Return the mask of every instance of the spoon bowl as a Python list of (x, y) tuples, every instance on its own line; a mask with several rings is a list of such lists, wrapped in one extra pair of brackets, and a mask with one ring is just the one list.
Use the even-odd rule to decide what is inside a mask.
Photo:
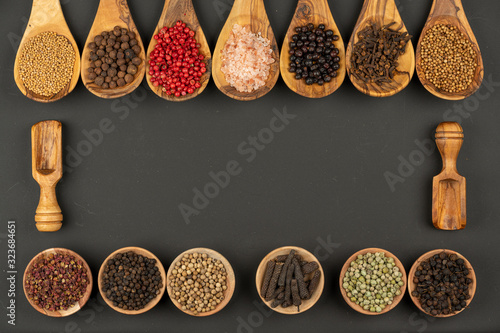
[[(78, 47), (65, 20), (59, 0), (34, 0), (33, 3), (30, 17), (25, 31), (17, 52), (14, 67), (14, 77), (16, 84), (21, 92), (27, 97), (35, 101), (42, 102), (51, 102), (59, 100), (69, 94), (75, 87), (78, 81), (80, 74), (80, 55)], [(33, 92), (28, 89), (23, 82), (19, 73), (20, 68), (19, 64), (22, 52), (28, 40), (45, 31), (51, 31), (66, 38), (73, 48), (75, 53), (75, 61), (73, 67), (73, 73), (71, 79), (64, 88), (54, 95), (49, 97), (40, 95)]]
[(175, 299), (173, 290), (169, 283), (167, 283), (167, 292), (173, 304), (180, 310), (189, 315), (197, 317), (204, 317), (212, 315), (222, 310), (229, 302), (234, 292), (235, 288), (235, 275), (232, 267), (227, 259), (219, 253), (211, 249), (205, 248), (195, 248), (185, 251), (176, 257), (170, 266), (167, 273), (167, 277), (171, 277), (172, 273), (175, 268), (176, 263), (182, 259), (184, 255), (189, 254), (195, 253), (202, 254), (207, 254), (211, 258), (216, 259), (221, 261), (224, 266), (226, 270), (227, 276), (226, 282), (227, 288), (224, 292), (224, 299), (216, 306), (214, 310), (209, 311), (196, 314), (196, 315), (191, 312), (187, 310), (182, 309), (182, 305)]
[(161, 86), (155, 87), (151, 81), (151, 75), (149, 75), (149, 63), (147, 65), (146, 78), (149, 86), (154, 93), (160, 97), (170, 101), (185, 101), (194, 98), (203, 92), (207, 85), (211, 75), (212, 65), (212, 61), (210, 49), (203, 31), (196, 15), (193, 5), (192, 0), (165, 0), (164, 7), (157, 26), (151, 39), (147, 52), (147, 59), (150, 60), (149, 56), (157, 44), (157, 42), (154, 38), (163, 27), (173, 27), (177, 21), (181, 20), (185, 23), (187, 27), (194, 31), (196, 40), (200, 45), (199, 53), (205, 56), (204, 60), (207, 71), (201, 77), (200, 82), (201, 86), (195, 90), (193, 94), (189, 94), (177, 97), (164, 93)]
[[(437, 249), (428, 252), (419, 257), (415, 262), (411, 268), (408, 275), (408, 292), (414, 304), (423, 312), (434, 317), (444, 318), (453, 316), (461, 313), (464, 309), (468, 307), (473, 298), (475, 294), (477, 282), (475, 273), (469, 261), (463, 256), (459, 253), (455, 251), (446, 249)], [(413, 282), (418, 266), (423, 262), (437, 254), (443, 253), (442, 252), (449, 254), (455, 254), (459, 258), (463, 259), (465, 263), (465, 266), (469, 269), (469, 273), (468, 277), (472, 279), (472, 282), (469, 286), (469, 291), (470, 299), (466, 301), (467, 303), (466, 307), (463, 307), (460, 311), (446, 315), (443, 314), (439, 315), (433, 315), (424, 311), (417, 297), (413, 296), (412, 293), (416, 288), (416, 283)]]
[[(275, 37), (266, 13), (263, 0), (235, 0), (232, 9), (220, 34), (213, 55), (212, 73), (214, 81), (219, 90), (228, 96), (234, 99), (244, 101), (254, 100), (265, 95), (273, 88), (277, 81), (279, 74), (279, 52)], [(260, 32), (262, 37), (266, 38), (270, 41), (270, 45), (275, 62), (270, 65), (269, 75), (264, 86), (251, 92), (239, 92), (226, 81), (224, 74), (221, 70), (222, 61), (221, 60), (221, 52), (232, 32), (233, 27), (236, 23), (241, 26), (248, 26), (251, 32), (256, 34)]]
[[(161, 262), (154, 254), (147, 250), (139, 247), (125, 247), (115, 251), (108, 256), (103, 262), (100, 268), (98, 275), (98, 285), (101, 296), (107, 305), (116, 311), (124, 314), (131, 315), (135, 315), (144, 313), (150, 310), (158, 304), (162, 297), (165, 291), (166, 285), (166, 274), (163, 266)], [(103, 290), (103, 283), (104, 269), (108, 261), (116, 256), (116, 254), (129, 252), (129, 250), (139, 255), (141, 255), (150, 259), (155, 259), (156, 261), (155, 267), (158, 267), (162, 280), (163, 287), (160, 289), (160, 293), (154, 298), (147, 303), (145, 307), (139, 310), (125, 310), (119, 307), (114, 305), (112, 301), (107, 298), (105, 293)]]
[[(139, 33), (133, 20), (126, 0), (117, 1), (115, 0), (100, 0), (98, 9), (92, 26), (83, 49), (81, 64), (81, 74), (83, 83), (88, 90), (95, 95), (102, 98), (108, 99), (121, 97), (130, 93), (136, 89), (141, 83), (145, 74), (145, 50)], [(121, 87), (104, 89), (88, 79), (88, 69), (90, 66), (90, 50), (88, 45), (94, 41), (94, 37), (101, 34), (104, 31), (112, 31), (116, 25), (127, 30), (136, 33), (136, 38), (141, 49), (141, 51), (137, 56), (142, 60), (141, 64), (137, 66), (137, 72), (134, 76), (133, 81)]]
[[(431, 10), (418, 42), (416, 50), (416, 69), (419, 79), (424, 87), (435, 96), (447, 100), (462, 100), (474, 94), (480, 88), (484, 75), (484, 67), (480, 49), (466, 16), (462, 5), (461, 0), (434, 0)], [(477, 65), (472, 83), (464, 90), (460, 92), (454, 93), (447, 92), (436, 87), (426, 78), (421, 66), (421, 44), (424, 37), (429, 29), (437, 24), (451, 25), (457, 27), (462, 34), (468, 39), (477, 56)]]
[[(72, 250), (61, 248), (50, 248), (39, 253), (30, 261), (25, 270), (23, 277), (23, 289), (26, 297), (31, 306), (39, 312), (50, 317), (65, 317), (73, 314), (80, 310), (85, 305), (89, 298), (93, 287), (93, 280), (90, 268), (85, 260), (78, 254)], [(52, 254), (70, 255), (79, 260), (81, 260), (87, 272), (87, 277), (89, 281), (85, 292), (82, 298), (73, 306), (65, 310), (52, 311), (41, 308), (32, 301), (28, 296), (25, 286), (28, 272), (32, 269), (33, 265), (39, 261), (48, 258)]]
[(395, 75), (391, 82), (386, 82), (379, 84), (359, 80), (352, 74), (353, 70), (353, 65), (351, 61), (354, 46), (359, 40), (358, 33), (370, 24), (376, 24), (383, 26), (395, 22), (391, 29), (401, 32), (408, 32), (396, 6), (394, 0), (365, 0), (359, 17), (354, 29), (346, 51), (346, 62), (347, 72), (352, 83), (358, 90), (367, 95), (374, 97), (386, 97), (394, 95), (404, 89), (409, 83), (413, 77), (415, 66), (415, 54), (411, 40), (407, 42), (405, 53), (398, 58), (398, 65), (396, 70), (402, 74)]
[[(329, 95), (338, 89), (343, 83), (345, 76), (345, 50), (343, 41), (337, 26), (332, 16), (327, 0), (299, 0), (294, 15), (287, 32), (282, 46), (280, 58), (280, 69), (283, 80), (290, 89), (300, 95), (311, 98), (321, 98)], [(309, 23), (313, 23), (316, 27), (320, 24), (325, 24), (327, 29), (333, 30), (334, 34), (339, 36), (339, 40), (334, 42), (335, 47), (339, 49), (338, 55), (340, 59), (339, 66), (336, 77), (321, 86), (316, 84), (311, 85), (307, 85), (304, 79), (297, 80), (294, 73), (289, 72), (289, 54), (290, 48), (289, 44), (293, 35), (295, 34), (295, 28), (301, 26), (307, 25)]]

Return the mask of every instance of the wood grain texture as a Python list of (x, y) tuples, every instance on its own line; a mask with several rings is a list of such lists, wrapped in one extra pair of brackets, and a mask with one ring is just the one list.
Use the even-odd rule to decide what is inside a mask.
[[(81, 64), (81, 74), (83, 83), (88, 90), (95, 95), (102, 98), (109, 99), (121, 97), (134, 91), (141, 83), (145, 74), (145, 59), (146, 59), (144, 46), (141, 38), (131, 14), (126, 0), (100, 0), (98, 9), (93, 23), (83, 49)], [(139, 65), (133, 81), (121, 87), (117, 87), (113, 89), (103, 89), (88, 79), (88, 70), (90, 63), (90, 54), (89, 43), (93, 42), (95, 36), (100, 34), (104, 31), (112, 31), (115, 26), (119, 26), (135, 33), (138, 44), (141, 48), (141, 52), (137, 56), (142, 59), (142, 63)]]
[(35, 220), (37, 229), (42, 232), (53, 232), (61, 229), (63, 217), (57, 201), (56, 192), (56, 185), (62, 177), (63, 172), (62, 159), (62, 126), (60, 122), (53, 120), (39, 122), (32, 126), (31, 133), (32, 157), (32, 174), (34, 179), (40, 186), (40, 197), (38, 206), (36, 210)]
[[(272, 310), (279, 313), (288, 315), (299, 314), (304, 312), (314, 306), (321, 296), (324, 288), (325, 278), (321, 264), (313, 254), (302, 248), (294, 246), (285, 246), (276, 249), (267, 254), (262, 260), (257, 269), (256, 276), (256, 286), (257, 292), (263, 303), (264, 303)], [(271, 309), (271, 303), (274, 301), (266, 301), (261, 295), (261, 289), (265, 273), (267, 262), (281, 255), (288, 255), (292, 249), (296, 251), (296, 254), (301, 255), (304, 260), (309, 262), (314, 261), (318, 263), (321, 274), (320, 281), (315, 292), (313, 294), (311, 298), (307, 300), (302, 300), (302, 304), (299, 306), (300, 311), (298, 311), (296, 306), (291, 306), (284, 308), (280, 306)]]
[[(14, 67), (14, 77), (16, 84), (21, 92), (27, 97), (35, 101), (42, 102), (51, 102), (56, 101), (66, 96), (75, 88), (80, 76), (80, 53), (77, 45), (65, 20), (59, 0), (33, 0), (32, 8), (29, 20), (25, 31), (17, 52)], [(73, 68), (73, 74), (71, 80), (61, 91), (54, 95), (49, 97), (39, 95), (26, 88), (19, 74), (19, 63), (23, 48), (29, 39), (45, 31), (51, 31), (67, 38), (71, 44), (75, 52), (75, 62)]]
[(446, 249), (437, 249), (428, 252), (419, 257), (412, 266), (409, 272), (408, 277), (408, 292), (413, 302), (420, 310), (428, 315), (432, 315), (424, 311), (420, 304), (418, 298), (413, 296), (412, 293), (416, 288), (416, 285), (413, 281), (417, 269), (420, 264), (424, 261), (437, 254), (444, 252), (448, 254), (455, 254), (459, 258), (464, 259), (465, 265), (469, 271), (468, 277), (472, 279), (472, 282), (469, 286), (469, 295), (471, 296), (469, 300), (466, 300), (467, 305), (458, 312), (445, 315), (437, 315), (433, 317), (442, 318), (451, 317), (460, 313), (469, 306), (475, 294), (477, 284), (476, 277), (473, 267), (470, 263), (464, 256), (457, 252), (452, 250)]
[[(476, 92), (481, 85), (484, 75), (484, 67), (481, 53), (479, 46), (467, 19), (462, 5), (461, 0), (434, 0), (433, 4), (425, 25), (420, 36), (416, 51), (416, 70), (420, 81), (427, 90), (435, 96), (447, 100), (461, 100), (470, 96)], [(453, 25), (458, 28), (470, 42), (477, 55), (477, 66), (472, 84), (464, 91), (457, 93), (450, 93), (437, 88), (425, 78), (425, 75), (421, 67), (421, 44), (424, 37), (429, 29), (437, 24)]]
[(365, 0), (363, 6), (347, 47), (346, 54), (346, 66), (349, 77), (354, 86), (360, 91), (367, 95), (374, 97), (386, 97), (394, 95), (404, 89), (409, 83), (413, 76), (415, 68), (415, 55), (412, 42), (407, 43), (405, 53), (399, 57), (398, 61), (399, 65), (396, 70), (405, 74), (395, 75), (391, 83), (383, 83), (380, 85), (373, 83), (366, 83), (357, 79), (351, 74), (353, 66), (351, 62), (351, 57), (354, 45), (358, 42), (358, 32), (364, 29), (367, 25), (376, 23), (381, 26), (395, 22), (397, 23), (390, 28), (402, 32), (407, 32), (406, 27), (393, 0)]
[[(300, 95), (311, 98), (321, 98), (329, 95), (338, 89), (343, 83), (345, 76), (345, 47), (339, 30), (332, 16), (327, 0), (299, 0), (294, 15), (287, 32), (282, 46), (280, 58), (280, 69), (283, 80), (290, 89)], [(339, 40), (334, 42), (335, 47), (339, 49), (340, 62), (336, 77), (329, 82), (321, 86), (315, 84), (311, 85), (307, 85), (303, 79), (299, 80), (295, 80), (295, 74), (289, 72), (289, 53), (290, 49), (289, 45), (291, 38), (295, 33), (295, 28), (301, 26), (307, 25), (309, 23), (313, 23), (316, 27), (320, 24), (325, 24), (326, 28), (333, 30), (334, 34), (339, 35)]]
[(185, 313), (195, 317), (204, 317), (212, 315), (220, 311), (228, 304), (231, 299), (235, 289), (235, 282), (236, 284), (235, 275), (232, 266), (226, 258), (216, 251), (206, 248), (195, 248), (185, 251), (177, 256), (173, 261), (168, 270), (167, 274), (167, 278), (172, 275), (172, 272), (175, 267), (175, 264), (186, 254), (198, 253), (201, 254), (207, 254), (211, 258), (216, 259), (221, 261), (224, 266), (226, 270), (227, 275), (226, 284), (227, 288), (224, 294), (224, 299), (218, 304), (214, 310), (206, 312), (200, 313), (196, 315), (188, 311), (183, 310), (181, 305), (175, 300), (172, 289), (169, 282), (167, 282), (167, 291), (170, 298), (172, 302), (177, 308)]
[[(128, 315), (135, 315), (144, 313), (150, 310), (157, 305), (163, 296), (166, 286), (166, 274), (163, 266), (161, 262), (154, 254), (147, 250), (139, 247), (131, 246), (133, 247), (125, 247), (117, 250), (110, 254), (103, 262), (100, 268), (98, 275), (98, 285), (101, 296), (108, 306), (109, 306), (116, 311)], [(163, 286), (160, 290), (160, 294), (159, 294), (146, 305), (143, 309), (137, 310), (125, 310), (113, 305), (113, 302), (108, 299), (103, 291), (103, 285), (102, 281), (104, 273), (104, 268), (109, 260), (116, 256), (115, 255), (119, 253), (122, 254), (131, 251), (139, 255), (141, 255), (150, 259), (155, 259), (156, 263), (155, 265), (158, 269), (162, 278), (162, 282)]]
[[(235, 0), (232, 9), (220, 34), (213, 54), (212, 75), (215, 83), (219, 90), (228, 96), (234, 99), (244, 101), (254, 100), (263, 96), (269, 92), (275, 85), (279, 76), (279, 52), (275, 37), (266, 12), (263, 0)], [(269, 75), (265, 85), (262, 87), (249, 93), (241, 92), (230, 86), (221, 70), (221, 52), (232, 31), (234, 24), (238, 24), (242, 26), (248, 26), (253, 33), (257, 33), (261, 32), (262, 37), (269, 39), (273, 57), (276, 61), (270, 67)]]
[(164, 7), (157, 26), (150, 41), (147, 53), (147, 61), (149, 62), (149, 56), (157, 44), (157, 42), (153, 37), (164, 27), (173, 27), (178, 20), (182, 20), (191, 30), (195, 31), (195, 37), (200, 46), (200, 54), (205, 56), (204, 63), (205, 61), (207, 71), (201, 77), (200, 82), (201, 86), (192, 94), (188, 94), (184, 96), (177, 97), (165, 94), (162, 90), (162, 86), (156, 87), (151, 83), (151, 75), (149, 75), (149, 63), (147, 63), (146, 78), (149, 86), (155, 94), (164, 99), (177, 102), (189, 100), (197, 96), (203, 92), (209, 81), (212, 69), (212, 59), (210, 49), (203, 31), (196, 15), (193, 5), (192, 0), (165, 0)]
[[(73, 314), (80, 310), (84, 306), (88, 300), (91, 294), (93, 286), (93, 279), (91, 270), (87, 263), (80, 255), (73, 251), (63, 248), (50, 248), (39, 253), (30, 261), (26, 268), (24, 272), (23, 279), (23, 287), (24, 293), (27, 299), (31, 306), (39, 312), (45, 315), (52, 317), (65, 317)], [(47, 258), (50, 254), (55, 254), (70, 255), (74, 256), (78, 260), (82, 260), (83, 266), (87, 271), (87, 276), (89, 281), (87, 288), (83, 297), (72, 307), (66, 310), (55, 311), (51, 311), (47, 310), (41, 308), (32, 301), (28, 296), (27, 291), (25, 287), (26, 283), (27, 273), (31, 270), (33, 265), (40, 260)]]
[[(395, 255), (388, 251), (378, 248), (366, 248), (355, 253), (346, 261), (342, 268), (339, 279), (339, 284), (341, 293), (346, 303), (352, 308), (358, 312), (367, 315), (380, 315), (388, 312), (397, 306), (404, 296), (406, 290), (407, 284), (407, 277), (406, 272), (404, 267), (400, 261)], [(360, 306), (351, 301), (343, 287), (343, 279), (352, 261), (356, 260), (358, 255), (364, 255), (368, 253), (376, 253), (379, 252), (384, 252), (386, 257), (392, 257), (394, 260), (394, 262), (399, 269), (402, 274), (401, 278), (403, 282), (403, 286), (401, 286), (401, 294), (394, 297), (391, 305), (385, 307), (380, 313), (372, 312), (365, 310)]]
[(457, 160), (463, 141), (464, 136), (462, 128), (457, 122), (445, 122), (438, 125), (436, 129), (436, 143), (443, 161), (443, 167), (441, 173), (433, 178), (432, 211), (432, 220), (435, 227), (442, 230), (457, 230), (464, 229), (466, 225), (466, 180), (463, 176), (459, 175), (456, 166)]

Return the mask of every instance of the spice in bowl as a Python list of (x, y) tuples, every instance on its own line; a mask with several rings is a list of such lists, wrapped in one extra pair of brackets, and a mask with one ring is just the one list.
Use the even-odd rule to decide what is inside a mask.
[(316, 27), (311, 22), (308, 25), (295, 28), (296, 34), (292, 35), (289, 45), (290, 49), (289, 54), (289, 72), (295, 73), (295, 79), (299, 80), (303, 79), (307, 85), (317, 84), (322, 85), (329, 82), (337, 76), (337, 71), (340, 67), (339, 63), (340, 59), (339, 54), (339, 49), (335, 47), (334, 42), (339, 40), (339, 36), (335, 34), (332, 30), (326, 30), (325, 24), (320, 24)]
[(447, 316), (455, 314), (466, 308), (472, 297), (470, 291), (470, 287), (473, 283), (472, 269), (468, 267), (464, 259), (460, 258), (453, 253), (442, 252), (420, 262), (417, 267), (413, 277), (413, 281), (415, 288), (411, 292), (412, 297), (416, 298), (424, 312), (433, 316)]
[(188, 94), (193, 94), (195, 90), (201, 87), (200, 81), (202, 76), (207, 70), (204, 55), (200, 53), (200, 49), (201, 45), (196, 41), (195, 31), (191, 30), (185, 23), (179, 20), (173, 27), (164, 27), (153, 37), (157, 42), (153, 51), (151, 51), (149, 61), (149, 70), (150, 80), (155, 87), (161, 86), (163, 92), (167, 95), (172, 95), (176, 97), (184, 96)]
[(122, 310), (129, 311), (139, 311), (145, 308), (151, 302), (158, 297), (161, 297), (163, 286), (163, 279), (155, 258), (150, 258), (132, 251), (128, 251), (123, 253), (118, 253), (110, 259), (104, 264), (100, 287), (103, 295), (116, 307)]
[(354, 44), (350, 60), (352, 69), (350, 74), (354, 76), (357, 80), (367, 83), (371, 83), (379, 85), (392, 82), (396, 75), (407, 74), (406, 72), (401, 72), (396, 69), (399, 67), (398, 58), (406, 52), (406, 46), (412, 37), (406, 32), (401, 32), (391, 29), (395, 22), (392, 23), (382, 26), (376, 23), (369, 24), (358, 33), (358, 41)]
[(24, 44), (19, 61), (19, 74), (22, 81), (26, 88), (35, 94), (47, 97), (54, 96), (70, 83), (73, 76), (73, 71), (76, 58), (75, 50), (69, 40), (65, 37), (54, 32), (48, 31), (39, 34), (31, 38)]
[(458, 93), (464, 91), (472, 84), (478, 64), (477, 54), (468, 38), (455, 26), (451, 25), (437, 24), (426, 31), (421, 43), (420, 56), (420, 65), (426, 80), (433, 84), (436, 88), (449, 93)]
[(382, 313), (387, 307), (391, 308), (396, 297), (402, 294), (405, 286), (404, 277), (393, 257), (388, 256), (383, 252), (369, 252), (359, 255), (350, 262), (347, 270), (342, 279), (342, 286), (349, 301), (359, 306), (365, 311), (374, 314)]
[(26, 295), (30, 301), (43, 311), (65, 311), (74, 307), (85, 295), (87, 291), (87, 287), (91, 284), (91, 276), (82, 260), (76, 258), (72, 255), (67, 253), (51, 253), (34, 261), (27, 269), (25, 274), (24, 285)]
[(170, 296), (176, 305), (183, 311), (193, 315), (202, 315), (205, 313), (214, 311), (225, 299), (228, 288), (228, 278), (227, 269), (221, 260), (213, 258), (206, 253), (192, 252), (194, 253), (185, 253), (178, 261), (174, 263), (168, 277), (170, 290), (169, 289)]
[(251, 31), (249, 27), (245, 27), (235, 24), (229, 37), (221, 51), (221, 70), (224, 75), (227, 82), (239, 92), (251, 92), (264, 86), (269, 76), (270, 70), (270, 65), (276, 61), (272, 55), (273, 51), (270, 44), (270, 40), (262, 36), (260, 32), (256, 34)]
[(315, 261), (305, 261), (293, 248), (288, 254), (278, 256), (267, 262), (261, 287), (260, 292), (261, 297), (267, 302), (271, 302), (271, 308), (282, 307), (280, 308), (296, 307), (298, 313), (300, 312), (303, 301), (310, 300), (320, 284), (321, 272), (319, 268), (319, 264)]
[(140, 54), (142, 50), (136, 37), (136, 33), (127, 29), (117, 26), (111, 31), (103, 31), (101, 34), (94, 37), (94, 41), (87, 45), (90, 50), (89, 57), (89, 64), (87, 77), (89, 81), (95, 84), (100, 88), (105, 89), (113, 89), (118, 87), (122, 87), (134, 81), (135, 76), (138, 71), (138, 67), (143, 63)]

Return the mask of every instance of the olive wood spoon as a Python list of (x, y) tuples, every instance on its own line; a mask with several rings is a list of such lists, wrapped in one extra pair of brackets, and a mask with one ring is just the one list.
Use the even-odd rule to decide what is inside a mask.
[[(51, 102), (56, 101), (64, 97), (74, 89), (78, 81), (80, 74), (80, 55), (78, 47), (65, 20), (59, 0), (33, 0), (32, 8), (29, 20), (25, 31), (17, 52), (14, 67), (14, 79), (19, 89), (26, 97), (39, 102)], [(22, 51), (27, 41), (31, 38), (41, 33), (47, 31), (54, 32), (62, 36), (66, 37), (73, 48), (75, 52), (75, 62), (73, 68), (73, 74), (70, 81), (61, 91), (54, 95), (49, 97), (39, 95), (27, 89), (22, 80), (19, 74), (19, 63)]]
[[(437, 97), (448, 100), (461, 100), (474, 94), (480, 88), (484, 74), (484, 67), (480, 50), (476, 39), (470, 26), (464, 11), (461, 0), (434, 0), (431, 10), (420, 36), (416, 51), (416, 69), (418, 77), (425, 88), (431, 93)], [(459, 30), (468, 39), (476, 53), (477, 57), (477, 65), (473, 80), (466, 90), (455, 93), (450, 93), (436, 88), (431, 82), (427, 80), (420, 65), (421, 59), (421, 43), (428, 30), (437, 24), (443, 24), (456, 26)]]
[(399, 66), (395, 69), (403, 74), (394, 75), (390, 83), (383, 83), (379, 85), (374, 83), (366, 83), (357, 79), (351, 74), (353, 67), (351, 60), (354, 44), (358, 43), (358, 33), (369, 24), (373, 23), (377, 23), (381, 26), (396, 22), (391, 28), (400, 32), (407, 32), (407, 30), (397, 8), (394, 0), (365, 0), (357, 22), (355, 26), (346, 51), (346, 62), (347, 72), (351, 81), (356, 88), (363, 93), (373, 97), (386, 97), (394, 95), (405, 88), (412, 79), (415, 68), (415, 56), (412, 42), (408, 41), (405, 52), (398, 59)]
[(40, 186), (40, 197), (38, 206), (36, 210), (35, 220), (37, 229), (42, 232), (53, 232), (59, 230), (62, 225), (63, 216), (57, 201), (56, 192), (56, 186), (58, 182), (62, 177), (63, 172), (62, 161), (62, 126), (59, 121), (51, 120), (40, 122), (32, 126), (31, 132), (32, 152), (32, 173), (33, 177)]
[[(145, 50), (139, 33), (133, 20), (126, 0), (100, 0), (98, 9), (92, 26), (86, 41), (82, 54), (82, 61), (81, 72), (82, 80), (85, 86), (90, 92), (99, 97), (108, 99), (121, 97), (134, 91), (141, 83), (144, 77), (145, 71)], [(137, 72), (134, 76), (134, 80), (124, 86), (111, 89), (103, 89), (88, 79), (88, 69), (90, 65), (90, 54), (89, 43), (93, 42), (96, 35), (100, 35), (104, 31), (112, 31), (116, 25), (127, 29), (135, 33), (138, 44), (141, 48), (141, 52), (137, 56), (142, 59), (142, 63), (137, 68)]]
[(157, 44), (157, 42), (154, 38), (163, 27), (173, 27), (178, 20), (182, 20), (186, 26), (195, 32), (195, 39), (200, 45), (199, 51), (204, 57), (204, 61), (207, 71), (201, 76), (200, 81), (201, 86), (195, 90), (193, 94), (189, 94), (177, 97), (165, 94), (160, 86), (155, 87), (151, 81), (151, 75), (149, 75), (149, 63), (147, 65), (146, 78), (149, 86), (154, 93), (160, 97), (170, 101), (185, 101), (194, 98), (204, 91), (210, 78), (212, 63), (210, 48), (208, 44), (195, 12), (193, 5), (192, 0), (165, 0), (164, 7), (157, 26), (151, 39), (147, 52), (147, 59), (149, 60), (149, 56)]
[[(345, 47), (340, 33), (331, 13), (327, 0), (299, 0), (294, 15), (287, 32), (282, 46), (280, 58), (280, 69), (283, 80), (290, 89), (300, 95), (311, 98), (321, 98), (329, 95), (338, 89), (343, 83), (345, 76)], [(296, 33), (294, 28), (306, 25), (312, 22), (316, 27), (320, 24), (325, 24), (326, 29), (333, 30), (334, 34), (339, 36), (339, 40), (334, 42), (335, 47), (339, 49), (338, 55), (340, 59), (339, 66), (336, 77), (321, 86), (316, 84), (311, 85), (307, 85), (303, 79), (297, 80), (294, 73), (289, 72), (289, 54), (291, 37)]]
[[(275, 37), (266, 12), (263, 0), (235, 0), (232, 9), (220, 34), (213, 55), (213, 66), (212, 73), (214, 81), (219, 90), (228, 96), (234, 99), (244, 101), (254, 100), (265, 95), (273, 88), (277, 81), (279, 74), (279, 52)], [(269, 75), (264, 86), (251, 92), (239, 92), (226, 81), (224, 74), (221, 70), (221, 52), (231, 34), (234, 24), (238, 24), (242, 26), (249, 26), (250, 30), (256, 34), (260, 32), (261, 36), (270, 40), (270, 44), (272, 51), (272, 56), (276, 61), (270, 65)]]
[(440, 152), (443, 162), (443, 167), (441, 173), (433, 178), (432, 213), (432, 220), (435, 227), (442, 230), (457, 230), (464, 229), (466, 225), (466, 180), (463, 176), (459, 175), (456, 166), (457, 158), (462, 145), (464, 136), (462, 128), (457, 122), (442, 122), (436, 129), (436, 144)]

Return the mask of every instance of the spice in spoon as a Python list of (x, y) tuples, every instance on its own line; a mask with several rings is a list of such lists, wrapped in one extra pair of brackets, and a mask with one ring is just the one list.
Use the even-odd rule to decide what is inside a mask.
[(401, 294), (401, 288), (404, 284), (400, 270), (395, 263), (394, 258), (385, 256), (384, 252), (369, 253), (362, 255), (358, 255), (356, 259), (352, 261), (343, 278), (343, 287), (350, 301), (360, 306), (367, 311), (379, 313), (392, 304), (395, 297)]
[(41, 309), (51, 311), (56, 311), (67, 310), (74, 306), (84, 297), (89, 283), (88, 273), (82, 261), (69, 254), (56, 253), (34, 262), (30, 269), (27, 271), (25, 281), (25, 288), (28, 298)]
[(75, 50), (69, 40), (64, 36), (58, 35), (54, 32), (47, 31), (39, 34), (31, 38), (24, 44), (19, 61), (19, 74), (23, 83), (30, 92), (46, 97), (51, 97), (57, 94), (70, 83), (73, 73), (76, 56)]
[(469, 286), (474, 282), (470, 277), (470, 268), (466, 266), (465, 261), (454, 254), (442, 252), (420, 263), (413, 278), (416, 288), (412, 292), (412, 296), (416, 297), (421, 306), (424, 311), (433, 316), (454, 314), (464, 309), (471, 298), (469, 291)]
[(421, 56), (420, 65), (426, 79), (433, 84), (436, 88), (449, 93), (457, 93), (465, 90), (472, 84), (478, 63), (476, 52), (468, 38), (455, 26), (451, 25), (437, 24), (427, 30), (423, 39), (422, 39), (420, 52)]
[(371, 83), (379, 85), (392, 82), (396, 75), (408, 74), (405, 72), (401, 72), (397, 70), (399, 65), (398, 61), (399, 57), (405, 53), (407, 43), (413, 37), (406, 32), (390, 29), (397, 22), (395, 22), (382, 26), (377, 23), (369, 24), (358, 33), (358, 42), (354, 44), (350, 60), (352, 68), (350, 74), (354, 76), (357, 80), (367, 83)]

